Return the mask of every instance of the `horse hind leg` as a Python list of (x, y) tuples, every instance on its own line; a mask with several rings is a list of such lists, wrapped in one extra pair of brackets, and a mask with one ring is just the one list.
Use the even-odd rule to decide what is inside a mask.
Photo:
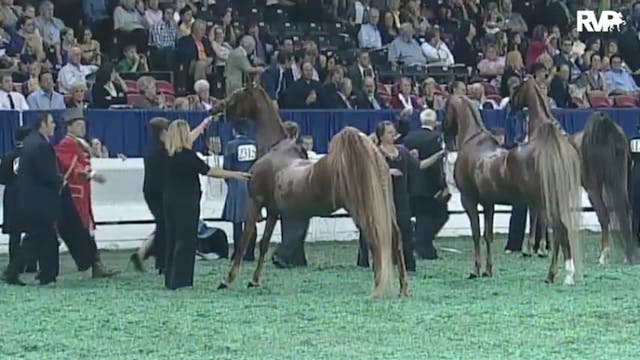
[(260, 207), (253, 200), (249, 200), (250, 204), (248, 205), (245, 228), (242, 234), (240, 248), (235, 253), (232, 266), (228, 274), (219, 285), (217, 289), (224, 289), (228, 288), (238, 275), (240, 270), (242, 261), (253, 235), (256, 230), (256, 225)]
[(552, 249), (551, 262), (547, 278), (545, 281), (550, 284), (554, 282), (557, 274), (557, 265), (559, 253), (560, 244), (560, 240), (556, 238), (557, 239), (552, 239)]
[(565, 273), (566, 271), (564, 282), (565, 285), (575, 285), (575, 271), (576, 273), (575, 265), (573, 257), (573, 250), (571, 247), (571, 243), (569, 238), (569, 234), (566, 227), (562, 224), (561, 224), (554, 227), (554, 242), (560, 242), (564, 254), (565, 262)]
[(529, 231), (523, 244), (521, 252), (524, 257), (531, 257), (533, 252), (533, 248), (535, 237), (536, 230), (538, 222), (540, 221), (539, 217), (539, 213), (537, 209), (533, 206), (529, 206)]
[(277, 216), (272, 214), (268, 214), (266, 221), (265, 228), (263, 235), (260, 241), (260, 252), (258, 262), (255, 270), (252, 277), (248, 284), (248, 287), (260, 287), (260, 278), (264, 265), (265, 258), (268, 251), (269, 245), (275, 226), (277, 222)]
[(601, 251), (597, 262), (601, 265), (606, 265), (610, 251), (609, 238), (609, 229), (610, 219), (608, 210), (604, 201), (602, 191), (598, 191), (588, 190), (588, 197), (595, 211), (601, 227)]
[(478, 205), (477, 201), (474, 201), (467, 196), (462, 196), (461, 199), (462, 204), (469, 218), (472, 233), (472, 237), (474, 245), (474, 267), (469, 275), (469, 279), (476, 278), (480, 276), (481, 268), (481, 256), (480, 233), (479, 216), (477, 207)]
[(484, 277), (493, 277), (493, 254), (492, 250), (493, 236), (494, 205), (488, 205), (483, 207), (484, 213), (484, 237), (486, 245), (486, 265), (485, 270), (482, 275)]

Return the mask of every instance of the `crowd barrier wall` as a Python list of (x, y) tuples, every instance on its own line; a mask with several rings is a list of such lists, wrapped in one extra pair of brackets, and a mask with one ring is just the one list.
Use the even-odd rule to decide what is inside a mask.
[[(90, 109), (85, 112), (88, 119), (88, 136), (99, 138), (109, 149), (112, 155), (121, 153), (129, 157), (141, 157), (148, 140), (148, 121), (154, 117), (163, 116), (172, 119), (185, 119), (193, 126), (197, 124), (207, 115), (203, 112), (136, 110), (112, 110)], [(327, 153), (329, 140), (345, 126), (353, 126), (368, 134), (374, 131), (376, 124), (383, 120), (394, 120), (399, 112), (392, 110), (330, 110), (307, 110), (303, 111), (281, 111), (282, 119), (297, 122), (300, 127), (300, 134), (313, 136), (317, 153)], [(0, 154), (12, 148), (12, 138), (14, 131), (20, 124), (32, 125), (40, 112), (34, 111), (17, 112), (13, 111), (0, 111)], [(582, 130), (593, 110), (554, 110), (553, 113), (566, 130), (571, 133)], [(625, 131), (628, 136), (634, 135), (640, 114), (640, 109), (627, 109), (614, 108), (601, 110), (610, 115)], [(482, 116), (488, 128), (500, 127), (505, 129), (507, 138), (511, 138), (509, 133), (513, 127), (507, 126), (507, 113), (502, 110), (482, 110)], [(223, 119), (212, 125), (207, 132), (209, 136), (220, 136), (224, 145), (232, 137), (231, 125)], [(65, 131), (62, 121), (62, 110), (53, 112), (57, 124), (55, 140), (61, 139)], [(411, 119), (412, 128), (419, 127), (417, 111)], [(203, 137), (195, 145), (195, 149), (204, 150)]]
[[(153, 231), (152, 217), (144, 201), (142, 193), (143, 173), (143, 160), (139, 158), (129, 158), (123, 161), (119, 159), (92, 159), (92, 166), (94, 170), (105, 175), (107, 182), (102, 185), (94, 184), (92, 187), (93, 209), (98, 226), (95, 235), (99, 247), (105, 249), (128, 249), (138, 247), (143, 239)], [(351, 219), (342, 210), (326, 218), (315, 218), (311, 221), (307, 241), (340, 241), (357, 239), (358, 232)], [(226, 194), (226, 186), (223, 180), (201, 177), (203, 195), (201, 199), (202, 215), (210, 226), (216, 226), (226, 231), (231, 242), (232, 229), (230, 223), (219, 221)], [(445, 163), (448, 183), (453, 195), (449, 203), (450, 219), (439, 236), (455, 236), (470, 235), (469, 221), (462, 208), (459, 195), (453, 184), (452, 170), (456, 154), (452, 152)], [(497, 206), (495, 218), (494, 225), (496, 233), (507, 233), (508, 227), (510, 206)], [(593, 212), (582, 212), (582, 229), (600, 231), (597, 219)], [(205, 157), (210, 166), (222, 167), (222, 157)], [(0, 235), (0, 253), (7, 252), (8, 237)], [(276, 225), (272, 242), (280, 242), (280, 226)], [(584, 191), (581, 198), (583, 207), (591, 206)], [(262, 233), (264, 222), (258, 225), (258, 232)]]

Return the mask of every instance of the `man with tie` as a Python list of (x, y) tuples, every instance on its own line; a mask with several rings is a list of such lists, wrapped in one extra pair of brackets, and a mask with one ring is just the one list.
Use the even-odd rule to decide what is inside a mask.
[(352, 81), (353, 89), (354, 92), (361, 92), (363, 85), (363, 81), (365, 77), (372, 77), (375, 81), (375, 72), (373, 67), (371, 63), (370, 56), (367, 50), (358, 50), (357, 55), (357, 63), (348, 68), (347, 75)]
[(30, 110), (26, 100), (23, 95), (17, 92), (13, 91), (14, 88), (12, 76), (9, 72), (2, 75), (0, 87), (0, 110), (20, 110), (18, 111)]
[(279, 107), (282, 103), (286, 89), (294, 82), (293, 74), (291, 68), (293, 56), (290, 51), (282, 49), (277, 56), (277, 63), (269, 67), (266, 71), (261, 74), (261, 84), (264, 89), (272, 100), (274, 104), (274, 106)]
[(365, 77), (363, 81), (363, 85), (362, 92), (356, 97), (355, 104), (356, 109), (371, 109), (376, 110), (383, 109), (387, 108), (387, 107), (383, 100), (376, 94), (375, 83), (374, 79), (371, 77)]

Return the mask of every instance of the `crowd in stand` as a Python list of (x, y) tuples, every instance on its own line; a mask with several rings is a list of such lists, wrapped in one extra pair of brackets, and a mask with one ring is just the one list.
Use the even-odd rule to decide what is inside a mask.
[[(634, 77), (640, 68), (640, 3), (627, 1), (501, 0), (311, 0), (303, 1), (271, 0), (174, 0), (64, 0), (58, 1), (0, 0), (0, 70), (3, 74), (0, 96), (0, 109), (59, 109), (67, 107), (122, 107), (207, 110), (219, 99), (244, 85), (249, 77), (259, 81), (280, 109), (376, 109), (388, 107), (409, 110), (426, 108), (441, 109), (449, 92), (461, 91), (476, 101), (481, 108), (505, 108), (509, 93), (530, 73), (548, 93), (552, 107), (569, 108), (576, 107), (637, 106), (640, 90)], [(575, 26), (576, 9), (614, 9), (622, 11), (629, 20), (619, 33), (578, 33)]]

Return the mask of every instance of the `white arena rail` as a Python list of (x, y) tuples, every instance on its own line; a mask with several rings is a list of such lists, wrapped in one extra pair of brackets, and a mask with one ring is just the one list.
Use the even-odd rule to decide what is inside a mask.
[[(154, 225), (149, 222), (153, 219), (144, 201), (142, 192), (143, 174), (143, 160), (139, 158), (131, 158), (124, 161), (117, 159), (92, 159), (92, 168), (107, 177), (107, 183), (103, 185), (93, 184), (92, 189), (94, 215), (98, 224), (96, 232), (96, 239), (99, 247), (105, 249), (127, 249), (136, 248), (147, 235), (153, 231)], [(332, 217), (330, 218), (315, 218), (311, 220), (307, 241), (357, 240), (358, 232), (351, 219), (346, 217)], [(458, 193), (453, 184), (452, 169), (456, 154), (450, 154), (446, 164), (447, 181), (453, 195), (449, 203), (449, 211), (453, 213), (439, 236), (453, 236), (470, 235), (469, 221), (465, 213), (454, 213), (463, 211)], [(224, 204), (226, 186), (223, 180), (202, 177), (203, 196), (201, 201), (203, 218), (220, 218)], [(601, 230), (594, 212), (583, 212), (581, 228), (597, 231)], [(496, 213), (494, 223), (495, 233), (504, 233), (508, 232), (509, 213)], [(232, 230), (230, 223), (218, 221), (207, 221), (209, 225), (221, 228), (227, 232), (230, 242)], [(8, 237), (0, 234), (0, 253), (7, 252)], [(210, 157), (205, 160), (212, 166), (222, 166), (222, 157)], [(276, 226), (272, 241), (280, 242), (280, 227)], [(583, 190), (582, 199), (582, 207), (591, 207), (587, 197)], [(511, 207), (498, 205), (496, 211), (509, 211)], [(261, 235), (264, 223), (260, 223), (257, 229)], [(334, 214), (346, 214), (342, 210)]]

